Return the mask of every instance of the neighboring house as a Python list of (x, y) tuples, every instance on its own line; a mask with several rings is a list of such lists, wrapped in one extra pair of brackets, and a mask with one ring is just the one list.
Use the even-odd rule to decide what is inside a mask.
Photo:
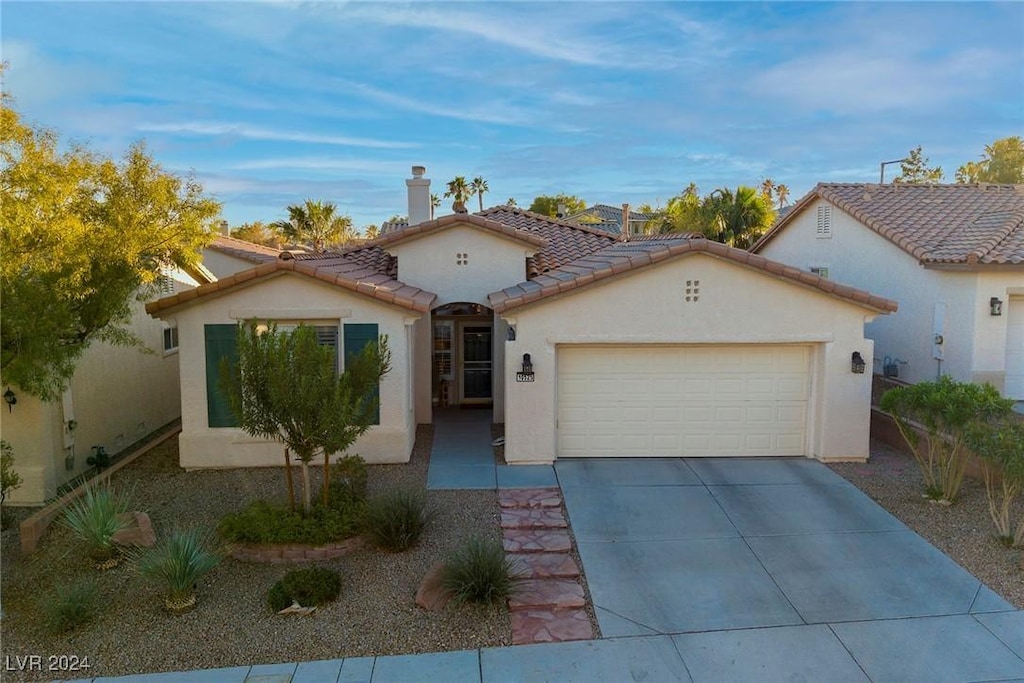
[(505, 459), (511, 463), (539, 463), (572, 456), (802, 455), (827, 460), (862, 459), (868, 456), (870, 375), (851, 372), (854, 354), (871, 361), (872, 345), (863, 335), (864, 321), (896, 309), (893, 302), (718, 243), (678, 236), (624, 242), (602, 230), (569, 224), (508, 206), (429, 220), (429, 183), (420, 173), (407, 181), (412, 225), (340, 254), (268, 256), (253, 250), (250, 267), (211, 284), (151, 303), (147, 311), (179, 327), (182, 399), (181, 465), (191, 468), (280, 464), (281, 445), (250, 438), (238, 428), (218, 388), (219, 360), (234, 357), (237, 323), (248, 320), (317, 325), (323, 343), (338, 347), (339, 364), (381, 333), (389, 336), (393, 370), (380, 382), (380, 421), (351, 448), (370, 462), (407, 462), (419, 423), (432, 423), (436, 412), (450, 406), (486, 408), (506, 429)]
[[(102, 342), (93, 343), (82, 355), (68, 388), (60, 400), (45, 403), (12, 386), (17, 402), (0, 415), (2, 438), (13, 445), (16, 469), (23, 479), (19, 488), (9, 493), (7, 501), (14, 505), (41, 505), (56, 495), (59, 487), (90, 468), (87, 461), (96, 446), (102, 446), (108, 455), (113, 455), (180, 417), (181, 401), (179, 389), (178, 330), (171, 324), (147, 316), (142, 302), (132, 301), (132, 318), (126, 327), (143, 341), (145, 350), (119, 347)], [(192, 288), (213, 279), (205, 269), (199, 267), (188, 274), (177, 271), (161, 278), (161, 291), (166, 295)]]
[(752, 251), (900, 301), (900, 313), (875, 320), (866, 327), (866, 335), (875, 341), (875, 371), (912, 382), (934, 379), (944, 373), (958, 380), (991, 383), (1009, 397), (1024, 401), (1024, 185), (930, 185), (820, 184), (808, 194), (753, 247)]
[(203, 265), (218, 279), (231, 275), (237, 272), (251, 268), (255, 264), (263, 263), (276, 259), (282, 250), (256, 244), (224, 235), (219, 235), (203, 250), (202, 257)]
[[(602, 204), (595, 204), (580, 212), (564, 218), (564, 222), (571, 224), (597, 228), (615, 235), (621, 235), (624, 209)], [(629, 234), (633, 235), (643, 233), (646, 223), (655, 216), (650, 213), (633, 211), (627, 209), (629, 218)]]

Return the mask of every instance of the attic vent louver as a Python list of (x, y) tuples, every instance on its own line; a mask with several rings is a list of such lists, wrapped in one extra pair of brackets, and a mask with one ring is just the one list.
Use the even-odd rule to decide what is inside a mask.
[(817, 206), (816, 238), (821, 239), (826, 239), (831, 238), (832, 234), (831, 219), (832, 214), (830, 205)]

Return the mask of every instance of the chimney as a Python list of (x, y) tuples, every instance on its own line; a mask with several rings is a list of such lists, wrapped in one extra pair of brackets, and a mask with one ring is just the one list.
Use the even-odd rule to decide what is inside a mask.
[(556, 218), (560, 219), (566, 217), (567, 211), (567, 206), (565, 202), (559, 202), (557, 205), (557, 209)]
[(629, 241), (630, 235), (630, 205), (627, 203), (622, 205), (622, 214), (621, 235), (622, 241)]
[(408, 222), (410, 226), (429, 221), (431, 217), (430, 186), (430, 179), (424, 178), (425, 166), (412, 166), (412, 178), (405, 181), (408, 189)]
[(228, 221), (222, 219), (219, 223), (220, 232), (222, 235), (230, 237), (230, 227)]

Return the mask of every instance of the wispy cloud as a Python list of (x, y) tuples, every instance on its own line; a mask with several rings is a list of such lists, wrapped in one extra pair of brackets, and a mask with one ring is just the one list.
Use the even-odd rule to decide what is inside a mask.
[(243, 124), (192, 121), (175, 123), (143, 123), (137, 126), (138, 130), (145, 132), (155, 132), (202, 136), (231, 136), (255, 140), (260, 140), (360, 147), (383, 149), (399, 149), (420, 147), (418, 143), (388, 141), (376, 139), (320, 134), (265, 128)]
[(412, 159), (392, 161), (357, 159), (342, 159), (320, 156), (313, 157), (290, 157), (260, 158), (236, 163), (229, 166), (232, 170), (246, 171), (279, 169), (325, 171), (356, 171), (363, 177), (377, 175), (397, 178), (407, 171), (417, 161)]

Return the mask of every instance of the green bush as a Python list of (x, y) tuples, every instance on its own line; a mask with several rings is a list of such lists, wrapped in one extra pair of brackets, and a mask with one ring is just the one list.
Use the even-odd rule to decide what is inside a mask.
[(367, 534), (376, 545), (389, 550), (398, 551), (406, 550), (417, 543), (429, 521), (429, 515), (426, 509), (426, 497), (424, 491), (419, 489), (395, 489), (369, 501), (366, 508), (364, 525)]
[(997, 420), (975, 423), (967, 432), (966, 440), (969, 447), (982, 458), (982, 467), (990, 515), (997, 530), (997, 537), (1006, 546), (1024, 546), (1024, 513), (1014, 522), (1014, 511), (1015, 501), (1024, 489), (1024, 420), (1009, 415)]
[(364, 460), (358, 454), (339, 458), (330, 468), (329, 502), (331, 507), (342, 507), (355, 503), (360, 503), (366, 500), (366, 496), (368, 480), (368, 469)]
[(267, 544), (290, 543), (301, 543), (321, 545), (338, 541), (356, 535), (359, 531), (362, 505), (353, 503), (340, 507), (328, 507), (316, 506), (309, 515), (305, 516), (298, 512), (292, 512), (284, 507), (271, 505), (265, 501), (256, 501), (242, 511), (226, 515), (221, 521), (218, 528), (222, 536), (228, 541)]
[(268, 602), (273, 611), (279, 611), (296, 603), (304, 607), (319, 606), (336, 599), (341, 591), (341, 575), (336, 571), (321, 567), (308, 567), (290, 571), (272, 586), (268, 595)]
[(70, 631), (91, 620), (97, 614), (99, 604), (97, 584), (91, 580), (82, 580), (75, 583), (57, 587), (53, 596), (43, 603), (42, 609), (44, 624), (52, 633), (61, 634)]
[[(968, 457), (965, 446), (966, 431), (974, 422), (991, 420), (1009, 413), (1013, 402), (1002, 397), (993, 386), (957, 382), (946, 375), (933, 382), (925, 382), (889, 390), (882, 397), (879, 407), (892, 416), (901, 434), (910, 447), (922, 473), (925, 483), (925, 495), (934, 500), (948, 504), (955, 500), (963, 479)], [(925, 430), (925, 439), (921, 439), (913, 423), (920, 425)]]
[(130, 497), (116, 489), (107, 482), (96, 486), (87, 483), (83, 487), (83, 494), (68, 504), (61, 522), (88, 545), (90, 558), (100, 564), (110, 561), (116, 557), (117, 549), (113, 541), (114, 534), (130, 526), (130, 522), (127, 514), (131, 506)]
[(491, 603), (504, 601), (510, 596), (516, 583), (523, 578), (506, 555), (502, 543), (498, 540), (472, 536), (465, 544), (453, 553), (445, 564), (442, 581), (445, 588), (450, 591), (458, 602)]
[(14, 461), (13, 448), (10, 443), (5, 440), (0, 440), (0, 529), (6, 529), (8, 525), (8, 520), (4, 513), (4, 503), (7, 494), (20, 486), (22, 482), (21, 476), (14, 468)]
[(154, 547), (139, 549), (130, 553), (141, 575), (161, 583), (166, 592), (166, 602), (169, 607), (193, 605), (195, 587), (199, 580), (220, 563), (222, 557), (213, 547), (213, 542), (207, 535), (195, 528), (174, 531)]

